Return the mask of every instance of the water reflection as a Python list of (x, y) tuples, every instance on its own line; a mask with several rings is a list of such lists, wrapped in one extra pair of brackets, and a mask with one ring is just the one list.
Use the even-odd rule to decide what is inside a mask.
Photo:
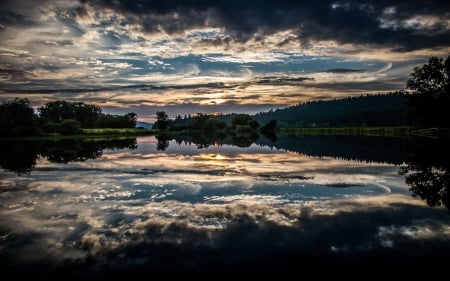
[(443, 205), (450, 210), (450, 155), (447, 148), (448, 144), (448, 140), (431, 140), (423, 141), (416, 145), (415, 149), (409, 154), (409, 160), (401, 168), (399, 173), (405, 176), (406, 183), (410, 186), (412, 192), (417, 196), (426, 201), (429, 206), (436, 206)]
[(169, 146), (169, 140), (171, 139), (168, 135), (164, 134), (160, 134), (155, 136), (157, 140), (157, 150), (162, 151), (166, 150)]
[(248, 147), (253, 143), (263, 146), (291, 151), (304, 155), (319, 157), (331, 157), (339, 159), (363, 161), (373, 163), (388, 163), (400, 166), (399, 173), (405, 176), (405, 182), (409, 185), (412, 192), (427, 202), (429, 206), (436, 206), (443, 205), (450, 209), (449, 172), (450, 162), (445, 139), (373, 137), (363, 136), (355, 136), (293, 135), (285, 135), (273, 137), (245, 136), (245, 139), (224, 137), (219, 140), (196, 136), (188, 136), (178, 135), (172, 137), (164, 136), (164, 150), (168, 148), (170, 138), (174, 139), (178, 144), (185, 143), (194, 143), (200, 149), (209, 147), (211, 145), (223, 145), (227, 144), (242, 147)]
[[(296, 152), (302, 155), (321, 157), (332, 157), (336, 159), (354, 160), (372, 163), (387, 163), (399, 165), (399, 174), (404, 175), (406, 184), (410, 185), (410, 190), (417, 196), (426, 201), (429, 206), (436, 206), (443, 205), (450, 209), (449, 172), (450, 163), (446, 150), (446, 140), (376, 137), (352, 136), (300, 136), (284, 135), (274, 138), (262, 137), (250, 135), (243, 136), (209, 135), (168, 135), (162, 134), (155, 137), (157, 141), (156, 150), (161, 151), (167, 150), (171, 141), (181, 144), (193, 144), (199, 149), (206, 149), (211, 146), (217, 146), (230, 145), (240, 147), (249, 147), (254, 143), (259, 146)], [(125, 139), (91, 140), (81, 139), (44, 140), (26, 141), (3, 141), (0, 145), (0, 167), (19, 174), (30, 173), (36, 165), (37, 159), (44, 158), (53, 163), (64, 163), (84, 161), (101, 157), (104, 149), (137, 149), (137, 143), (135, 138)], [(330, 187), (349, 187), (353, 184), (339, 182), (329, 184)], [(205, 174), (212, 174), (217, 173), (212, 171), (206, 171)], [(270, 179), (270, 175), (260, 175)]]
[[(170, 274), (243, 271), (258, 274), (266, 272), (291, 273), (318, 271), (358, 271), (387, 270), (406, 272), (411, 268), (425, 268), (426, 264), (443, 262), (450, 258), (450, 216), (443, 207), (429, 208), (423, 200), (412, 196), (404, 178), (422, 172), (418, 167), (434, 167), (430, 172), (448, 170), (444, 142), (428, 140), (310, 136), (278, 136), (276, 143), (262, 136), (247, 147), (233, 146), (233, 138), (198, 142), (198, 138), (159, 136), (109, 142), (103, 141), (94, 143), (78, 140), (61, 143), (22, 143), (21, 148), (5, 142), (1, 150), (1, 167), (15, 172), (0, 171), (0, 270), (20, 276), (29, 273), (35, 278), (107, 278), (137, 274), (160, 275), (166, 279)], [(13, 164), (15, 156), (24, 156), (26, 165)], [(70, 145), (69, 152), (60, 152), (64, 145)], [(449, 185), (443, 180), (439, 190)], [(405, 174), (397, 174), (401, 165)]]
[(35, 166), (38, 158), (44, 158), (55, 163), (67, 163), (75, 161), (85, 161), (89, 159), (95, 159), (101, 157), (104, 149), (137, 149), (136, 138), (126, 139), (112, 139), (102, 140), (78, 139), (73, 139), (50, 140), (6, 141), (0, 142), (0, 167), (6, 170), (12, 171), (21, 174), (31, 172)]

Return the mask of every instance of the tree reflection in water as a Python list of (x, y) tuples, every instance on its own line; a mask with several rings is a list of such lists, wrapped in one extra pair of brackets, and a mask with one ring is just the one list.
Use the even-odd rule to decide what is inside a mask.
[[(194, 144), (200, 149), (205, 149), (212, 145), (232, 145), (240, 147), (247, 147), (254, 143), (261, 146), (268, 146), (314, 157), (329, 157), (357, 161), (387, 163), (400, 166), (399, 173), (405, 176), (405, 181), (415, 196), (421, 198), (431, 207), (443, 205), (450, 210), (450, 156), (446, 148), (446, 139), (366, 137), (356, 136), (294, 136), (280, 135), (275, 138), (267, 136), (260, 138), (256, 135), (241, 137), (213, 134), (197, 134), (195, 135), (156, 135), (157, 142), (156, 149), (161, 152), (168, 148), (171, 140), (181, 143)], [(38, 158), (44, 158), (51, 162), (58, 163), (66, 163), (76, 161), (84, 161), (101, 157), (104, 149), (137, 149), (136, 138), (129, 139), (97, 140), (74, 139), (27, 141), (1, 141), (0, 146), (0, 168), (22, 174), (30, 173), (35, 166)]]
[(245, 138), (240, 137), (223, 138), (219, 140), (215, 138), (210, 138), (199, 135), (194, 136), (173, 136), (177, 143), (194, 143), (199, 148), (206, 148), (212, 144), (227, 144), (242, 147), (247, 147), (254, 143), (296, 152), (305, 155), (319, 157), (332, 157), (340, 159), (378, 163), (385, 163), (400, 165), (399, 173), (405, 175), (405, 181), (414, 195), (426, 201), (428, 205), (433, 207), (443, 205), (450, 210), (450, 193), (449, 189), (450, 179), (450, 157), (447, 152), (446, 145), (447, 139), (407, 138), (372, 137), (360, 136), (297, 135), (265, 136), (261, 139), (256, 136), (250, 135)]
[(64, 163), (85, 161), (89, 159), (95, 159), (101, 157), (104, 149), (137, 149), (136, 137), (128, 139), (89, 140), (83, 139), (42, 140), (32, 141), (2, 141), (0, 144), (0, 168), (21, 174), (30, 173), (35, 166), (37, 159), (44, 158), (53, 163)]
[(427, 204), (432, 207), (443, 205), (450, 210), (450, 159), (446, 143), (447, 139), (424, 139), (417, 143), (415, 147), (411, 150), (409, 159), (404, 166), (400, 168), (399, 173), (405, 175), (405, 182), (410, 186), (410, 190), (417, 196), (426, 201)]
[(405, 177), (406, 184), (410, 186), (411, 191), (417, 196), (426, 201), (428, 205), (433, 207), (443, 205), (450, 210), (450, 194), (449, 190), (450, 178), (450, 174), (448, 168), (430, 166), (416, 165), (409, 165), (406, 167), (402, 167), (400, 171), (401, 174), (406, 174)]
[(168, 135), (164, 134), (159, 134), (154, 137), (157, 139), (157, 150), (160, 151), (164, 151), (169, 147), (169, 143), (170, 139)]

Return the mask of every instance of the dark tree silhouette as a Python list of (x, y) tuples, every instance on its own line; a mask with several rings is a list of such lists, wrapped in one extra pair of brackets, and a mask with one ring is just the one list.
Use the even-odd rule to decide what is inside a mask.
[(80, 133), (81, 131), (81, 125), (79, 121), (72, 119), (67, 119), (60, 123), (59, 129), (59, 133), (62, 135), (75, 135)]
[(278, 121), (277, 126), (282, 127), (351, 127), (374, 126), (409, 126), (410, 122), (408, 118), (408, 95), (400, 90), (399, 92), (375, 94), (373, 95), (363, 95), (331, 100), (326, 100), (312, 101), (285, 108), (273, 110), (266, 112), (257, 114), (252, 118), (261, 123), (267, 123), (273, 119)]
[(101, 114), (95, 124), (95, 127), (100, 128), (134, 128), (136, 125), (137, 117), (136, 113), (131, 112), (124, 115), (123, 115)]
[(17, 98), (12, 101), (6, 102), (0, 104), (0, 136), (14, 136), (31, 135), (36, 134), (35, 121), (36, 117), (28, 99), (19, 99)]
[(448, 74), (449, 69), (446, 69), (450, 63), (449, 61), (450, 55), (445, 61), (445, 63), (443, 58), (432, 56), (427, 63), (422, 66), (413, 68), (413, 71), (410, 75), (410, 77), (407, 82), (407, 88), (414, 90), (417, 94), (438, 96), (448, 94), (447, 90), (448, 90), (449, 79)]
[(153, 128), (163, 130), (167, 129), (167, 128), (169, 124), (169, 118), (166, 112), (164, 111), (157, 111), (156, 114), (157, 120), (154, 125)]
[(232, 129), (235, 129), (239, 127), (247, 126), (251, 129), (254, 130), (258, 128), (259, 127), (259, 123), (251, 118), (252, 117), (247, 114), (237, 114), (232, 118), (231, 125)]
[(414, 68), (407, 83), (407, 88), (413, 90), (413, 94), (410, 98), (410, 102), (413, 119), (416, 126), (423, 127), (435, 126), (440, 127), (450, 127), (450, 112), (449, 108), (450, 104), (450, 54), (446, 60), (442, 58), (434, 56), (430, 58), (428, 62), (422, 66)]
[(73, 119), (79, 121), (82, 128), (93, 128), (102, 111), (100, 107), (91, 104), (87, 104), (80, 102), (70, 102), (64, 100), (58, 101), (50, 102), (43, 106), (38, 109), (39, 115), (43, 120), (58, 123), (68, 119)]

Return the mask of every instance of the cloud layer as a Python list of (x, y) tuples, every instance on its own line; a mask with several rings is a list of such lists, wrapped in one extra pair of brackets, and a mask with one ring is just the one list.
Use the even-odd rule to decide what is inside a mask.
[[(450, 32), (448, 26), (448, 14), (450, 10), (450, 5), (440, 1), (423, 2), (419, 1), (353, 1), (321, 1), (313, 4), (309, 1), (260, 0), (240, 1), (235, 0), (227, 1), (130, 1), (120, 0), (118, 1), (86, 1), (85, 3), (101, 9), (109, 9), (126, 15), (129, 22), (139, 25), (144, 31), (149, 33), (164, 32), (171, 34), (184, 32), (188, 30), (200, 28), (221, 28), (230, 36), (231, 40), (242, 41), (247, 41), (251, 39), (264, 40), (265, 36), (274, 34), (280, 31), (291, 30), (292, 34), (278, 44), (282, 45), (295, 38), (304, 44), (308, 44), (312, 41), (332, 40), (342, 44), (350, 43), (365, 44), (373, 44), (395, 48), (399, 50), (409, 50), (440, 46), (447, 46), (450, 38)], [(214, 44), (227, 44), (230, 40), (218, 37)], [(85, 9), (81, 8), (77, 12), (82, 15), (87, 13)]]
[(447, 56), (450, 31), (448, 17), (449, 5), (439, 1), (423, 3), (419, 1), (322, 1), (312, 3), (308, 1), (111, 1), (39, 1), (19, 0), (0, 4), (0, 98), (4, 100), (18, 96), (30, 98), (35, 106), (56, 99), (90, 102), (105, 106), (112, 112), (137, 111), (141, 118), (152, 118), (154, 109), (165, 108), (176, 115), (197, 112), (233, 111), (250, 113), (293, 104), (313, 99), (338, 97), (364, 93), (403, 89), (413, 66), (424, 63), (430, 55)]

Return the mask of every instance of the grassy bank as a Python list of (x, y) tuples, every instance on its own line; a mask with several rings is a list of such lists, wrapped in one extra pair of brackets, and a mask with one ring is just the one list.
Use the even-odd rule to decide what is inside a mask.
[(0, 137), (0, 140), (36, 140), (69, 139), (93, 139), (98, 140), (127, 138), (141, 136), (148, 136), (157, 134), (158, 130), (147, 129), (139, 128), (90, 128), (88, 129), (84, 129), (78, 134), (71, 135), (51, 134), (39, 135), (31, 136), (9, 137)]
[(158, 131), (156, 130), (147, 129), (139, 128), (91, 128), (87, 129), (82, 129), (82, 135), (119, 135), (117, 136), (129, 135), (138, 136), (153, 135)]
[(381, 136), (404, 137), (408, 136), (411, 129), (410, 127), (343, 127), (341, 128), (281, 128), (279, 133), (286, 134), (311, 134), (334, 135), (353, 135), (376, 136)]

